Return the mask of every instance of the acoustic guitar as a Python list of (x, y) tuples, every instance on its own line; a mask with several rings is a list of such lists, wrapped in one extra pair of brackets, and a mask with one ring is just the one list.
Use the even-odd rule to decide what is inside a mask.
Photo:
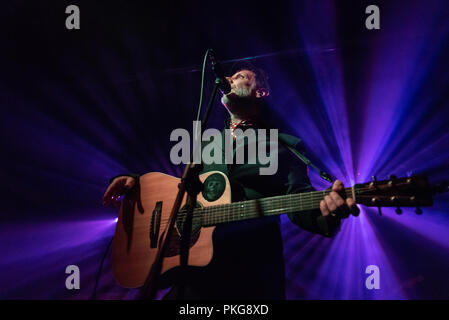
[[(120, 210), (113, 242), (112, 261), (115, 278), (121, 286), (129, 288), (141, 287), (145, 282), (149, 271), (155, 259), (162, 235), (166, 228), (180, 179), (163, 173), (151, 172), (140, 177), (140, 187), (126, 196), (123, 201)], [(194, 209), (188, 262), (189, 266), (207, 266), (213, 257), (212, 234), (215, 228), (219, 224), (288, 213), (300, 214), (311, 209), (319, 209), (321, 201), (331, 190), (306, 192), (237, 202), (232, 202), (230, 184), (226, 175), (217, 171), (210, 171), (199, 176), (204, 185), (204, 190), (197, 197), (198, 207)], [(398, 207), (417, 207), (417, 213), (422, 213), (420, 207), (431, 206), (433, 202), (433, 195), (436, 189), (429, 185), (427, 177), (419, 175), (405, 178), (398, 178), (391, 176), (388, 180), (368, 182), (344, 189), (344, 194), (354, 199), (357, 204), (373, 207)], [(186, 211), (182, 208), (178, 215), (175, 227), (171, 236), (168, 249), (165, 254), (161, 273), (180, 265), (180, 239)]]

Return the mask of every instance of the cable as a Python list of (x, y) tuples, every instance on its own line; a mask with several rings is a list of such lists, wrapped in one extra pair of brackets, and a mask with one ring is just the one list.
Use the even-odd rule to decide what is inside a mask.
[(211, 50), (212, 49), (208, 49), (205, 54), (204, 56), (202, 70), (201, 82), (200, 97), (198, 108), (198, 110), (196, 120), (197, 121), (196, 123), (194, 135), (194, 139), (196, 140), (198, 136), (198, 122), (200, 121), (202, 105), (203, 97), (204, 82), (205, 74), (205, 70), (207, 59)]
[(110, 247), (112, 243), (114, 236), (112, 236), (111, 239), (108, 244), (105, 251), (96, 277), (94, 289), (91, 297), (90, 300), (95, 300), (96, 298), (97, 285), (98, 285), (102, 270), (104, 262)]

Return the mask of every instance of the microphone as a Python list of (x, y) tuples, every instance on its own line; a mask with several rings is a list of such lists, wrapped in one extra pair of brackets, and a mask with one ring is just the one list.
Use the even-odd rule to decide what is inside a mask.
[(218, 81), (220, 81), (219, 88), (222, 93), (222, 94), (226, 94), (230, 93), (231, 89), (231, 87), (228, 81), (225, 77), (225, 75), (222, 66), (218, 61), (215, 56), (214, 50), (210, 49), (209, 54), (212, 66), (212, 69), (216, 76)]

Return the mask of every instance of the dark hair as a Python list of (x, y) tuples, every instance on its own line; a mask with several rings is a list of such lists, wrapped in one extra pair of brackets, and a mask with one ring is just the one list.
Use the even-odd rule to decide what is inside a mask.
[(230, 71), (231, 74), (234, 74), (239, 71), (244, 70), (248, 70), (252, 72), (256, 75), (256, 81), (257, 87), (262, 88), (264, 88), (268, 90), (268, 92), (271, 92), (271, 88), (270, 88), (268, 80), (269, 78), (266, 72), (262, 69), (257, 67), (252, 63), (249, 61), (245, 60), (243, 61), (239, 61), (233, 64)]

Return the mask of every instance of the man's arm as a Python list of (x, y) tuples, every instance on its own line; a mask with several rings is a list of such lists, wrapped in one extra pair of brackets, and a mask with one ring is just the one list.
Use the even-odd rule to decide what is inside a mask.
[[(340, 228), (341, 224), (341, 219), (348, 217), (350, 213), (356, 215), (359, 211), (353, 199), (343, 199), (339, 194), (344, 188), (343, 183), (337, 179), (332, 186), (332, 192), (321, 201), (319, 209), (288, 214), (289, 219), (295, 224), (308, 231), (328, 237), (334, 236)], [(289, 166), (287, 181), (287, 194), (307, 192), (314, 191), (307, 173), (307, 166), (297, 158), (289, 160), (288, 166)], [(294, 148), (304, 154), (305, 148), (301, 140), (295, 137), (288, 135), (282, 135), (284, 143)]]
[[(313, 233), (320, 234), (327, 237), (331, 237), (335, 235), (340, 228), (341, 223), (341, 219), (337, 216), (330, 215), (324, 216), (319, 208), (314, 210), (288, 214), (289, 219), (295, 224), (303, 229)], [(288, 177), (288, 183), (287, 194), (307, 192), (314, 191), (314, 189), (307, 174), (307, 167), (299, 162), (297, 165), (292, 165)]]

